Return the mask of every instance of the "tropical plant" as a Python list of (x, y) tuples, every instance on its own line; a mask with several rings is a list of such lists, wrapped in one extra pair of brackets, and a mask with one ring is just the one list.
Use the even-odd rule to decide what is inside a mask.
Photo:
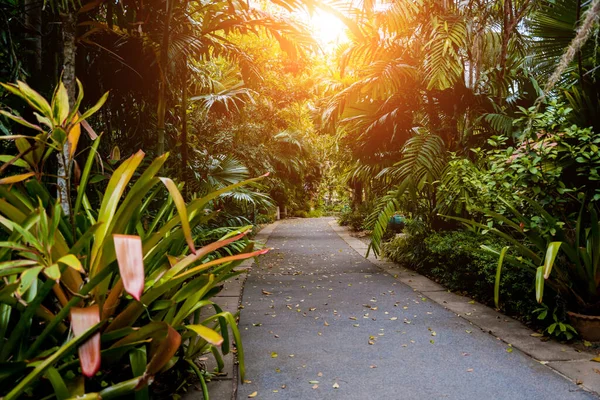
[(504, 262), (531, 272), (535, 277), (536, 300), (542, 304), (545, 284), (565, 299), (569, 310), (596, 315), (600, 310), (600, 291), (598, 287), (600, 280), (600, 227), (596, 208), (591, 204), (583, 202), (574, 225), (570, 220), (563, 221), (544, 210), (543, 206), (533, 200), (525, 198), (527, 205), (536, 210), (538, 215), (531, 217), (524, 216), (512, 203), (502, 199), (508, 213), (502, 214), (489, 210), (479, 210), (494, 220), (497, 224), (485, 224), (457, 217), (449, 217), (471, 226), (493, 234), (505, 239), (519, 256), (507, 255), (505, 248), (501, 251), (485, 246), (485, 250), (499, 256), (497, 280), (500, 278)]
[(417, 134), (407, 141), (404, 147), (402, 159), (392, 167), (382, 170), (379, 175), (388, 175), (395, 183), (394, 187), (385, 196), (381, 197), (373, 212), (368, 218), (366, 224), (372, 231), (370, 248), (377, 256), (380, 252), (381, 243), (391, 217), (400, 209), (410, 211), (424, 218), (426, 223), (430, 225), (436, 217), (435, 213), (436, 207), (436, 185), (443, 173), (446, 165), (446, 152), (444, 142), (440, 137), (417, 129)]
[[(3, 177), (0, 183), (0, 224), (5, 233), (0, 244), (0, 269), (3, 280), (0, 284), (0, 358), (3, 364), (1, 376), (3, 399), (15, 399), (22, 395), (39, 398), (52, 391), (59, 400), (73, 397), (110, 398), (136, 393), (135, 398), (150, 398), (148, 387), (157, 375), (173, 373), (180, 366), (193, 369), (202, 382), (205, 376), (193, 362), (199, 354), (212, 351), (220, 369), (223, 365), (218, 349), (224, 354), (234, 350), (229, 330), (233, 333), (242, 377), (244, 373), (244, 354), (234, 317), (210, 300), (224, 281), (240, 273), (234, 269), (242, 260), (263, 254), (268, 250), (254, 250), (251, 242), (244, 238), (252, 228), (248, 226), (227, 232), (219, 240), (196, 249), (195, 227), (206, 224), (215, 214), (203, 212), (206, 205), (221, 195), (257, 179), (241, 181), (185, 203), (176, 184), (171, 179), (158, 175), (169, 154), (158, 157), (141, 170), (144, 154), (141, 150), (122, 162), (114, 172), (99, 197), (100, 208), (96, 209), (90, 204), (91, 174), (100, 138), (93, 142), (80, 176), (69, 177), (76, 200), (70, 215), (65, 215), (56, 197), (45, 185), (45, 159), (68, 144), (70, 163), (78, 145), (74, 132), (82, 121), (99, 108), (100, 104), (78, 116), (77, 107), (70, 108), (60, 84), (51, 104), (23, 83), (4, 86), (34, 107), (40, 126), (4, 110), (3, 115), (36, 132), (38, 136), (14, 135), (3, 138), (15, 141), (19, 152), (16, 156), (2, 156), (4, 167), (23, 168), (29, 172)], [(152, 208), (153, 200), (163, 198), (159, 209)], [(214, 314), (204, 313), (207, 307), (214, 309)], [(84, 97), (80, 86), (79, 98)]]

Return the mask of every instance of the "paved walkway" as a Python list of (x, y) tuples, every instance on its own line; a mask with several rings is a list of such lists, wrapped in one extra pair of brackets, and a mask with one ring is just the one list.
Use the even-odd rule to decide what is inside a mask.
[(262, 258), (260, 265), (254, 268), (245, 285), (240, 325), (246, 357), (248, 383), (239, 386), (238, 399), (245, 399), (256, 392), (256, 399), (548, 399), (592, 399), (596, 398), (548, 368), (479, 329), (385, 273), (348, 246), (328, 225), (330, 218), (288, 220), (277, 226), (267, 244), (275, 249)]

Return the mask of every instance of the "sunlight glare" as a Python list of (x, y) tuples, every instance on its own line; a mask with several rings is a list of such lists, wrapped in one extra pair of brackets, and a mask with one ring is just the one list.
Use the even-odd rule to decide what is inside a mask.
[(313, 36), (326, 51), (348, 40), (346, 33), (346, 25), (336, 17), (328, 13), (318, 10), (310, 18), (310, 24)]

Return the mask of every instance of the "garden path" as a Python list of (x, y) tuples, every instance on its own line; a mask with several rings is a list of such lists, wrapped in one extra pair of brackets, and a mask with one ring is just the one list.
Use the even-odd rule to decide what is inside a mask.
[(329, 225), (330, 218), (296, 219), (283, 221), (270, 236), (268, 246), (273, 248), (252, 271), (246, 282), (243, 297), (240, 325), (246, 358), (246, 380), (251, 382), (239, 386), (238, 399), (245, 399), (255, 394), (255, 399), (487, 399), (591, 399), (595, 397), (540, 363), (476, 327), (390, 276), (348, 246)]

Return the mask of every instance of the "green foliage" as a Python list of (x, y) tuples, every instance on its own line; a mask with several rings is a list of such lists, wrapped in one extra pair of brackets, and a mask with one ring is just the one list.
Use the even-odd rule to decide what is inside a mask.
[[(481, 244), (498, 247), (505, 243), (490, 235), (482, 235), (467, 231), (453, 231), (434, 233), (428, 231), (422, 223), (408, 221), (405, 229), (406, 235), (401, 235), (384, 245), (384, 255), (390, 259), (426, 275), (439, 282), (451, 290), (466, 293), (482, 302), (491, 305), (495, 304), (493, 297), (497, 262), (497, 257), (481, 250)], [(512, 267), (505, 270), (500, 281), (499, 288), (502, 300), (501, 306), (503, 311), (525, 320), (532, 320), (532, 311), (538, 308), (533, 295), (533, 286), (528, 272)]]
[[(7, 88), (23, 98), (40, 113), (41, 126), (16, 121), (40, 133), (35, 137), (19, 135), (4, 138), (21, 141), (22, 151), (8, 160), (13, 166), (33, 171), (25, 174), (10, 175), (0, 180), (0, 225), (7, 240), (0, 242), (0, 258), (4, 279), (0, 284), (0, 357), (8, 372), (1, 375), (3, 399), (15, 399), (24, 394), (39, 399), (53, 392), (60, 398), (86, 395), (93, 397), (132, 396), (148, 398), (147, 386), (162, 376), (179, 377), (200, 354), (212, 352), (217, 359), (236, 348), (242, 380), (244, 373), (244, 354), (234, 316), (210, 300), (222, 287), (222, 283), (241, 272), (233, 270), (242, 260), (263, 254), (265, 250), (253, 251), (253, 244), (244, 238), (251, 227), (214, 231), (217, 241), (210, 241), (211, 234), (202, 228), (215, 216), (203, 210), (221, 196), (256, 179), (238, 182), (196, 198), (185, 205), (176, 183), (159, 175), (169, 154), (143, 165), (144, 153), (140, 151), (119, 164), (105, 187), (97, 188), (99, 208), (89, 202), (92, 169), (97, 159), (98, 138), (94, 143), (74, 193), (77, 200), (69, 215), (64, 215), (54, 191), (44, 185), (48, 174), (43, 167), (45, 158), (58, 154), (72, 158), (78, 144), (73, 135), (76, 125), (91, 112), (84, 112), (78, 121), (61, 93), (61, 85), (51, 104), (23, 84)], [(64, 140), (70, 146), (66, 155), (62, 151)], [(123, 240), (134, 245), (120, 246)], [(156, 209), (151, 203), (160, 198)], [(197, 250), (194, 243), (204, 243)]]
[(444, 170), (446, 163), (446, 152), (443, 140), (438, 136), (423, 132), (419, 132), (407, 141), (402, 152), (402, 159), (392, 167), (382, 170), (380, 175), (387, 175), (397, 184), (387, 194), (379, 199), (374, 210), (369, 216), (366, 223), (366, 227), (372, 230), (370, 249), (377, 255), (380, 251), (380, 247), (387, 228), (389, 219), (400, 209), (417, 215), (431, 225), (436, 217), (434, 212), (436, 208), (436, 203), (434, 198), (435, 184), (439, 179)]
[(338, 223), (343, 226), (349, 226), (352, 230), (357, 231), (361, 231), (366, 229), (366, 220), (369, 215), (372, 211), (372, 206), (368, 203), (364, 203), (354, 209), (346, 208), (341, 211), (338, 216)]
[(556, 306), (551, 313), (547, 304), (542, 304), (542, 307), (536, 309), (532, 312), (537, 315), (537, 319), (544, 322), (545, 328), (543, 332), (560, 340), (570, 340), (577, 336), (578, 334), (577, 330), (565, 321), (564, 311), (559, 318), (559, 310)]

